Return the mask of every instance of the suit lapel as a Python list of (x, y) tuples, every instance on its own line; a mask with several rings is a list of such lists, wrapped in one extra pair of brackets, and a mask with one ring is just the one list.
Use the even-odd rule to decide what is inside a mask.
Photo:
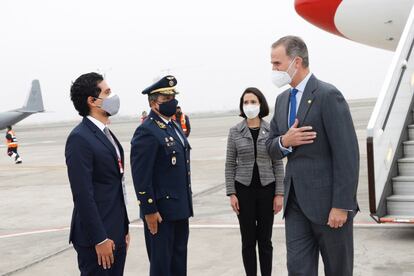
[(305, 90), (302, 96), (298, 111), (296, 116), (299, 121), (299, 126), (303, 126), (303, 124), (305, 120), (309, 110), (311, 108), (315, 95), (312, 93), (316, 90), (317, 86), (317, 79), (312, 75), (309, 79), (307, 84), (306, 85)]
[(110, 150), (112, 154), (116, 161), (118, 159), (117, 156), (116, 151), (114, 147), (107, 137), (105, 135), (95, 124), (85, 117), (83, 120), (83, 124), (84, 123), (88, 126), (98, 139), (99, 140)]
[(264, 135), (269, 132), (269, 127), (266, 122), (262, 119), (261, 122), (260, 129), (258, 137), (258, 141), (267, 137)]
[(249, 129), (247, 125), (246, 119), (244, 120), (240, 123), (240, 127), (239, 130), (242, 136), (242, 137), (252, 139), (252, 136)]
[(177, 143), (178, 144), (182, 147), (184, 147), (183, 143), (182, 143), (180, 138), (178, 136), (175, 130), (173, 129), (169, 126), (167, 126), (167, 133), (175, 139)]
[(173, 120), (172, 121), (172, 122), (175, 126), (176, 128), (179, 132), (182, 138), (183, 138), (184, 144), (183, 146), (186, 147), (188, 147), (189, 144), (187, 139), (184, 133), (179, 125)]
[[(164, 123), (164, 122), (155, 112), (151, 111), (150, 113), (150, 117), (152, 117), (160, 128), (167, 132), (167, 136), (173, 137), (180, 146), (185, 147), (182, 143), (174, 129), (171, 128), (171, 127)], [(183, 136), (184, 141), (186, 141), (185, 138), (185, 136)]]
[(290, 98), (290, 90), (288, 90), (284, 92), (283, 93), (280, 97), (280, 101), (281, 101), (280, 105), (281, 107), (280, 111), (275, 110), (276, 113), (277, 111), (279, 115), (280, 113), (279, 120), (280, 120), (279, 123), (282, 128), (280, 129), (282, 132), (283, 133), (287, 132), (288, 128), (289, 128), (288, 123), (289, 104)]
[(113, 135), (112, 131), (110, 131), (115, 141), (115, 142), (117, 145), (120, 152), (123, 169), (125, 167), (124, 160), (124, 152), (121, 144), (114, 134)]

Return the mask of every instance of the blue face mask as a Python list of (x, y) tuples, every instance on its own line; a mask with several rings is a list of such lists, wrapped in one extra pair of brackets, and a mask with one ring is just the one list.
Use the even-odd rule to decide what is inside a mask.
[(178, 101), (175, 99), (173, 99), (169, 101), (161, 104), (159, 104), (159, 108), (158, 110), (160, 113), (161, 114), (167, 117), (169, 117), (173, 116), (176, 112), (176, 108), (178, 104)]

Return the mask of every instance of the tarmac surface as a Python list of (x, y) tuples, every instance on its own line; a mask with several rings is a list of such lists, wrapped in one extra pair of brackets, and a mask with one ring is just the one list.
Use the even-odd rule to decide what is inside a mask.
[[(23, 159), (23, 164), (15, 166), (5, 153), (6, 147), (0, 146), (0, 176), (0, 275), (61, 275), (79, 275), (76, 258), (76, 253), (68, 242), (68, 235), (73, 203), (67, 176), (64, 155), (64, 147), (66, 138), (71, 130), (78, 122), (68, 122), (37, 125), (17, 125), (15, 129), (20, 145), (19, 152)], [(230, 207), (224, 188), (224, 168), (227, 136), (229, 128), (241, 120), (235, 111), (223, 114), (197, 115), (190, 117), (192, 126), (190, 142), (193, 149), (191, 159), (195, 217), (190, 220), (190, 235), (188, 256), (188, 276), (207, 276), (244, 275), (241, 254), (241, 245), (237, 219)], [(361, 162), (358, 195), (361, 212), (356, 216), (354, 233), (355, 245), (355, 267), (354, 274), (363, 276), (414, 275), (414, 227), (400, 225), (378, 225), (369, 216), (366, 159), (366, 133), (365, 129), (375, 101), (369, 99), (350, 102), (351, 110), (359, 141)], [(130, 140), (134, 131), (138, 124), (138, 119), (115, 118), (110, 127), (121, 142), (125, 150), (128, 199), (128, 211), (131, 222), (131, 243), (126, 262), (125, 275), (148, 275), (148, 260), (145, 248), (142, 225), (138, 217), (139, 208), (136, 199), (131, 178), (129, 163)], [(284, 223), (279, 213), (275, 218), (273, 235), (274, 259), (273, 267), (274, 275), (287, 275)], [(320, 260), (320, 275), (323, 275), (323, 264)]]

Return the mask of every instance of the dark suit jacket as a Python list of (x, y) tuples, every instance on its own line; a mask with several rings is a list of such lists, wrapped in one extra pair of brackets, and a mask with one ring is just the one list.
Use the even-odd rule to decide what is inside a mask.
[(163, 219), (167, 221), (173, 221), (188, 218), (193, 215), (190, 167), (190, 146), (184, 134), (176, 123), (175, 128), (179, 130), (184, 141), (184, 146), (181, 142), (174, 129), (169, 128), (160, 117), (155, 113), (151, 111), (147, 120), (137, 128), (131, 142), (131, 166), (133, 179), (135, 190), (140, 206), (140, 214), (141, 218), (148, 214), (159, 212)]
[[(114, 147), (106, 136), (95, 124), (85, 117), (79, 125), (74, 128), (67, 139), (65, 153), (69, 179), (73, 196), (74, 206), (70, 234), (70, 241), (77, 245), (84, 246), (93, 246), (108, 238), (113, 240), (117, 246), (125, 244), (125, 236), (128, 232), (129, 221), (127, 215), (122, 188), (122, 175), (119, 168), (117, 155)], [(122, 158), (122, 164), (124, 164), (124, 159), (122, 146), (113, 134), (112, 134), (120, 150)]]
[[(337, 208), (349, 210), (358, 210), (356, 195), (359, 176), (359, 152), (357, 139), (348, 105), (339, 90), (332, 85), (321, 81), (312, 75), (307, 84), (301, 100), (297, 115), (299, 126), (312, 126), (317, 133), (317, 137), (312, 144), (304, 145), (294, 148), (293, 152), (287, 155), (288, 161), (285, 176), (285, 211), (290, 188), (293, 183), (297, 199), (302, 210), (312, 222), (326, 225), (331, 208)], [(282, 159), (284, 155), (279, 146), (279, 137), (288, 131), (289, 89), (277, 96), (274, 116), (271, 122), (271, 129), (270, 138), (267, 142), (267, 149), (270, 155), (276, 158)]]

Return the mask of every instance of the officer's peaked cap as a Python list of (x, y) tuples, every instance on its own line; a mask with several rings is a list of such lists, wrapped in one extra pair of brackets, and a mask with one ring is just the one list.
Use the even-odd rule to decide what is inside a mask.
[(176, 77), (169, 75), (162, 78), (158, 81), (153, 84), (142, 91), (142, 94), (147, 95), (158, 93), (166, 95), (174, 95), (179, 93), (175, 90), (177, 83)]

